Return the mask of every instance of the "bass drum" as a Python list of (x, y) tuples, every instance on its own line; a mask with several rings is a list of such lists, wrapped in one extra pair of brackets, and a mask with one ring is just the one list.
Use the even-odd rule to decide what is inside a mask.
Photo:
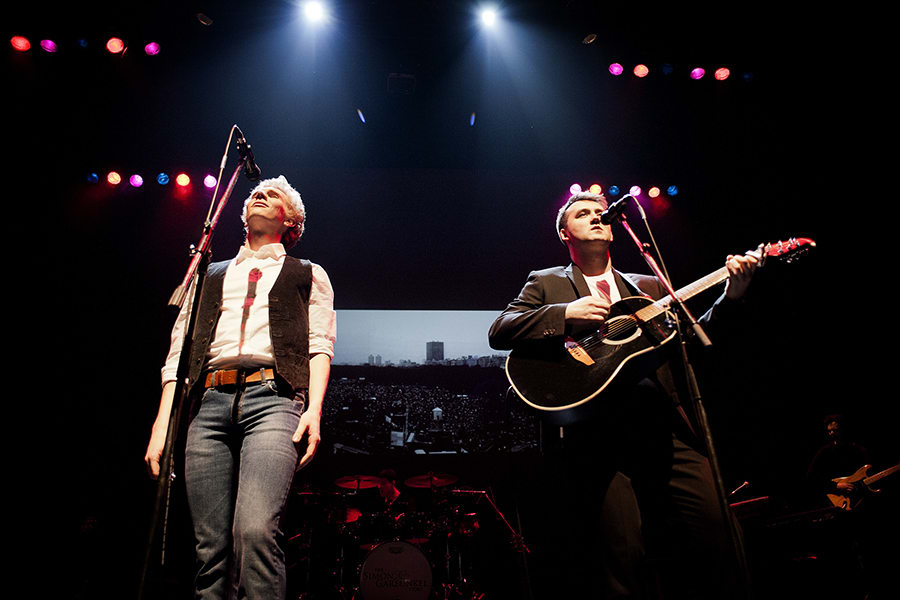
[(363, 562), (360, 574), (360, 592), (363, 600), (428, 600), (432, 586), (432, 572), (429, 562), (423, 553), (414, 545), (401, 541), (393, 541), (380, 544), (371, 550)]

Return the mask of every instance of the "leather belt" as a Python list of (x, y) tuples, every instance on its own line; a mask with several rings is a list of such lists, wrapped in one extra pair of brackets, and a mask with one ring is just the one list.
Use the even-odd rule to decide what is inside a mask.
[(240, 374), (245, 374), (242, 382), (249, 383), (261, 382), (275, 379), (275, 370), (272, 368), (262, 368), (254, 370), (242, 369), (218, 370), (207, 373), (205, 379), (205, 388), (216, 387), (227, 385), (237, 385), (240, 381)]

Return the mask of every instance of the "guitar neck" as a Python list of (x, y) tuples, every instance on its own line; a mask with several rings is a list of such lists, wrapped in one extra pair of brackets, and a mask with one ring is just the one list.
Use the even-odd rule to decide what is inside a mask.
[[(728, 272), (726, 266), (721, 268), (694, 282), (676, 291), (676, 293), (682, 300), (686, 300), (728, 279)], [(672, 304), (673, 300), (672, 295), (668, 295), (663, 298), (634, 313), (641, 321), (648, 321), (663, 313)]]
[(875, 482), (900, 470), (900, 464), (899, 464), (886, 470), (864, 479), (864, 483), (867, 485)]

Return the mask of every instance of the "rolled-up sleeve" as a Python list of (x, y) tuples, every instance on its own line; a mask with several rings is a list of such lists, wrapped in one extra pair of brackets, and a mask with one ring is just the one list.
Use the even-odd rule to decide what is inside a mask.
[(326, 354), (333, 359), (337, 331), (336, 314), (333, 307), (334, 301), (334, 295), (330, 280), (325, 270), (319, 265), (312, 263), (312, 284), (309, 302), (309, 355), (320, 353)]

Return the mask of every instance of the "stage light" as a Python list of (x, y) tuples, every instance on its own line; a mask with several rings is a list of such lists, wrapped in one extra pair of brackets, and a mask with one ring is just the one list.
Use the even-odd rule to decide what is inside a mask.
[(16, 50), (21, 52), (25, 52), (31, 48), (31, 44), (29, 40), (22, 36), (15, 36), (10, 39), (11, 46)]
[(176, 184), (181, 187), (185, 187), (190, 185), (190, 177), (184, 173), (180, 173), (176, 178)]
[(99, 176), (95, 173), (91, 172), (93, 173), (89, 173), (86, 177), (87, 182), (91, 184), (95, 184), (99, 182)]
[(358, 108), (357, 111), (358, 116), (361, 122), (364, 124), (366, 123), (366, 120), (364, 115), (360, 108)]
[(633, 68), (633, 73), (637, 78), (642, 78), (647, 76), (649, 72), (647, 65), (639, 64)]
[(476, 113), (472, 112), (470, 116), (469, 123), (470, 127), (473, 127), (475, 123), (476, 119)]
[(593, 194), (599, 194), (603, 191), (602, 190), (601, 186), (598, 184), (592, 184), (589, 188), (589, 192)]
[(674, 67), (670, 64), (666, 63), (661, 66), (661, 70), (664, 75), (671, 75), (674, 71)]
[(609, 71), (612, 75), (617, 76), (621, 75), (624, 71), (624, 67), (618, 63), (612, 63), (609, 67)]
[(614, 185), (609, 187), (607, 191), (610, 196), (618, 196), (620, 192), (620, 188), (618, 186)]
[(574, 195), (581, 192), (583, 190), (582, 189), (579, 183), (574, 183), (570, 186), (569, 191), (571, 195)]
[(167, 173), (159, 173), (156, 179), (158, 184), (162, 185), (166, 185), (169, 183), (170, 179)]
[(314, 0), (310, 0), (305, 3), (303, 8), (305, 17), (309, 22), (316, 23), (322, 23), (327, 19), (328, 15), (324, 3)]
[(122, 180), (120, 174), (114, 171), (108, 172), (107, 179), (108, 183), (114, 185), (118, 185)]
[(745, 82), (751, 82), (754, 78), (754, 74), (751, 72), (746, 72), (742, 74), (742, 78), (743, 78)]
[(669, 185), (667, 189), (667, 194), (670, 196), (675, 196), (677, 195), (679, 191), (677, 186), (675, 185)]
[(660, 188), (653, 186), (655, 187), (651, 187), (648, 191), (648, 196), (651, 198), (656, 198), (660, 196), (661, 192)]
[(639, 196), (642, 192), (641, 188), (640, 187), (635, 185), (630, 188), (629, 193), (630, 195), (635, 196)]
[(204, 179), (204, 185), (208, 188), (214, 188), (217, 182), (217, 178), (210, 174), (208, 174)]
[(143, 184), (143, 177), (138, 174), (134, 174), (130, 177), (129, 182), (132, 187), (141, 187)]
[(160, 45), (156, 42), (151, 42), (146, 44), (144, 49), (146, 54), (152, 56), (157, 55), (160, 51)]
[(44, 39), (39, 43), (42, 49), (49, 53), (53, 53), (57, 52), (58, 48), (56, 43), (49, 39)]
[(718, 69), (714, 72), (714, 77), (716, 80), (723, 81), (729, 78), (731, 73), (728, 68), (723, 67)]
[(115, 54), (123, 52), (125, 48), (125, 44), (120, 38), (112, 37), (107, 42), (106, 47), (109, 52)]
[(690, 77), (695, 80), (701, 80), (705, 75), (705, 69), (701, 67), (698, 67), (693, 69), (690, 73)]
[(77, 40), (78, 45), (82, 48), (86, 48), (88, 47), (88, 43), (87, 39), (81, 38)]
[(480, 12), (480, 18), (483, 25), (487, 27), (492, 27), (496, 24), (497, 18), (497, 12), (495, 8), (491, 7), (484, 7)]

